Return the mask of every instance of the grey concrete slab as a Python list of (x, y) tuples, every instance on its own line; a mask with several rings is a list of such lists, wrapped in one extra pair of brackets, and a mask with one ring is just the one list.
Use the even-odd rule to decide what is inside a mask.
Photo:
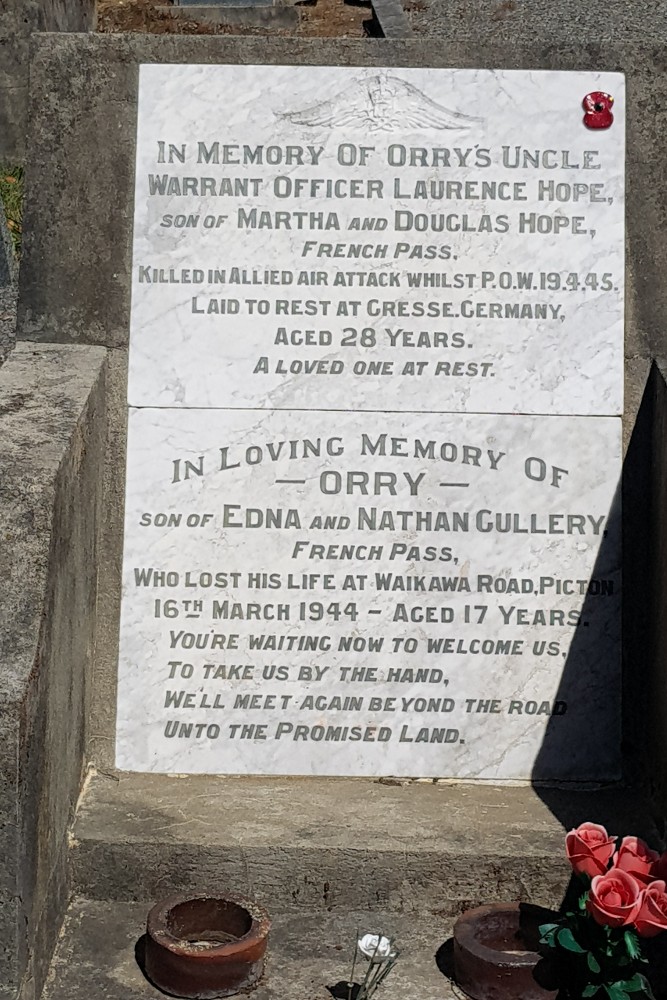
[[(383, 912), (379, 909), (338, 913), (307, 912), (295, 913), (271, 912), (272, 924), (264, 978), (250, 995), (256, 1000), (332, 1000), (326, 987), (348, 977), (356, 932), (383, 932), (394, 936), (401, 953), (398, 964), (377, 993), (378, 1000), (446, 1000), (462, 996), (437, 965), (443, 962), (444, 945), (451, 935), (451, 921), (437, 913), (417, 917)], [(135, 946), (144, 933), (148, 905), (74, 900), (68, 913), (43, 1000), (156, 1000), (164, 996), (145, 979), (135, 959)]]
[(24, 157), (28, 109), (29, 42), (31, 33), (37, 31), (84, 31), (93, 30), (95, 21), (95, 0), (4, 0), (0, 6), (0, 51), (2, 55), (0, 62), (0, 159), (22, 162)]
[(115, 779), (98, 774), (87, 786), (73, 832), (72, 862), (75, 892), (90, 898), (127, 900), (148, 899), (199, 883), (259, 895), (271, 906), (319, 909), (347, 909), (380, 906), (390, 910), (459, 912), (463, 904), (491, 898), (528, 900), (548, 905), (560, 903), (570, 872), (564, 856), (564, 831), (592, 816), (618, 834), (641, 829), (651, 842), (659, 841), (648, 807), (637, 794), (611, 789), (576, 793), (503, 786), (356, 779), (183, 777), (131, 774)]
[(402, 39), (411, 38), (414, 34), (411, 24), (405, 13), (401, 0), (373, 0), (372, 6), (373, 12), (382, 36), (389, 39)]
[(98, 579), (99, 597), (95, 654), (92, 670), (89, 707), (90, 715), (87, 737), (87, 759), (105, 769), (113, 769), (115, 748), (116, 689), (121, 590), (122, 556), (127, 425), (127, 352), (123, 350), (109, 351), (106, 376), (108, 425), (108, 443), (107, 460), (102, 471), (105, 514), (101, 528), (100, 547), (101, 564), (104, 568)]
[(67, 832), (79, 791), (82, 772), (87, 693), (86, 674), (93, 645), (96, 599), (96, 549), (101, 513), (98, 482), (106, 441), (104, 406), (104, 349), (20, 344), (0, 371), (0, 577), (2, 584), (0, 615), (0, 841), (4, 869), (0, 892), (6, 905), (0, 909), (0, 995), (30, 1000), (40, 991), (68, 893), (66, 858)]

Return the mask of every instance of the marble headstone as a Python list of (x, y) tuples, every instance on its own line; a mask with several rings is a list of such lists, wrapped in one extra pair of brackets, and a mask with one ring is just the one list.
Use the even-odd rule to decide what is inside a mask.
[(621, 110), (608, 130), (593, 131), (583, 125), (582, 100), (587, 92), (609, 91), (622, 110), (624, 77), (616, 74), (269, 66), (144, 66), (141, 70), (137, 158), (129, 390), (129, 405), (418, 410), (539, 413), (616, 414), (622, 411), (624, 122)]
[(620, 455), (620, 426), (616, 418), (591, 418), (583, 435), (580, 419), (481, 415), (287, 413), (279, 411), (131, 409), (120, 666), (118, 765), (128, 769), (192, 772), (241, 772), (529, 778), (548, 721), (571, 737), (597, 718), (595, 746), (572, 739), (568, 771), (581, 779), (614, 773), (619, 738), (618, 705), (608, 695), (618, 686), (619, 590), (618, 520), (610, 516)]
[[(140, 80), (129, 379), (129, 426), (116, 760), (119, 768), (161, 772), (436, 776), (491, 779), (604, 779), (618, 776), (620, 736), (620, 508), (623, 321), (624, 80), (617, 74), (271, 66), (143, 66)], [(605, 94), (612, 127), (591, 130), (581, 105), (586, 94)], [(596, 746), (579, 739), (596, 721)]]

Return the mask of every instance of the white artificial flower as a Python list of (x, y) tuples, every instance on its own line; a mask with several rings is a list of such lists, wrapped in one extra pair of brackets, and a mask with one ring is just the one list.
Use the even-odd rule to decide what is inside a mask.
[(392, 942), (390, 938), (384, 936), (371, 934), (366, 934), (358, 940), (359, 951), (367, 958), (374, 962), (379, 963), (396, 956), (396, 951), (392, 946)]

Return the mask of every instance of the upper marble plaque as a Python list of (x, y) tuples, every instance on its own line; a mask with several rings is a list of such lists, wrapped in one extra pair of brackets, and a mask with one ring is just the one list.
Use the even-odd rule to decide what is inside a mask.
[[(613, 415), (622, 411), (624, 228), (624, 77), (618, 74), (347, 67), (145, 65), (140, 70), (130, 352), (129, 403), (138, 406), (482, 412)], [(597, 92), (586, 119), (581, 101)]]

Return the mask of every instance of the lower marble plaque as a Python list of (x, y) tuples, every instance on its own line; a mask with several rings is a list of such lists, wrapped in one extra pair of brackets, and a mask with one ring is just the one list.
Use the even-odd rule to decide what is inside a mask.
[(620, 419), (610, 418), (319, 412), (130, 409), (117, 729), (117, 764), (120, 769), (177, 773), (440, 776), (491, 779), (600, 779), (617, 777), (620, 739)]

